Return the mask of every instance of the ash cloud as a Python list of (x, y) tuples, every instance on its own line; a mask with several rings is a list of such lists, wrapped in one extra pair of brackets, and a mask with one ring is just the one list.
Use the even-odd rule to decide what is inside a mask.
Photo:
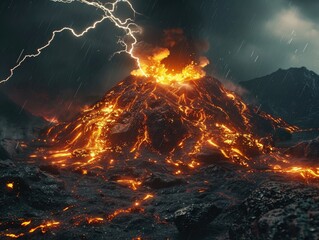
[[(315, 0), (298, 1), (296, 0), (260, 1), (251, 0), (245, 1), (227, 0), (223, 1), (205, 0), (194, 1), (190, 0), (135, 0), (131, 2), (141, 14), (136, 16), (137, 23), (145, 29), (139, 39), (154, 45), (162, 44), (163, 31), (167, 29), (182, 29), (187, 40), (188, 48), (201, 52), (207, 51), (205, 54), (211, 62), (207, 72), (220, 78), (235, 82), (262, 76), (281, 68), (304, 66), (319, 73), (319, 68), (316, 64), (318, 57), (318, 32), (319, 18), (317, 12), (319, 3)], [(116, 43), (118, 38), (122, 33), (113, 27), (111, 23), (105, 23), (81, 39), (76, 39), (66, 33), (59, 35), (55, 42), (39, 58), (26, 62), (9, 83), (0, 86), (0, 90), (13, 97), (19, 95), (19, 103), (22, 104), (27, 100), (43, 107), (34, 108), (34, 113), (54, 111), (62, 121), (85, 104), (99, 99), (111, 87), (130, 73), (136, 64), (126, 55), (115, 56), (110, 62), (109, 57), (120, 48)], [(31, 53), (49, 39), (52, 30), (66, 26), (71, 26), (79, 30), (100, 17), (98, 12), (78, 3), (70, 4), (62, 4), (39, 0), (28, 1), (24, 0), (5, 0), (0, 3), (1, 36), (0, 41), (0, 78), (5, 77), (21, 53)], [(60, 98), (73, 104), (69, 109), (69, 104), (59, 104)], [(178, 61), (183, 61), (183, 55), (170, 54), (179, 57)], [(177, 48), (176, 54), (185, 49)], [(178, 35), (178, 31), (169, 34)]]

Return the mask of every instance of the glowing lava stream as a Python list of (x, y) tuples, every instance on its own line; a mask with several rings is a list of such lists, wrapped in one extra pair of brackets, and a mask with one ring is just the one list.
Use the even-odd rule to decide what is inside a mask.
[(51, 37), (47, 43), (43, 46), (37, 49), (35, 53), (24, 56), (14, 67), (10, 69), (10, 73), (9, 76), (2, 80), (0, 80), (0, 84), (6, 82), (11, 79), (14, 74), (15, 70), (19, 68), (27, 59), (32, 58), (36, 58), (41, 54), (43, 50), (50, 46), (52, 42), (55, 38), (57, 33), (61, 33), (65, 31), (68, 31), (72, 33), (72, 35), (78, 38), (83, 36), (91, 30), (96, 28), (97, 25), (103, 22), (107, 19), (114, 23), (116, 27), (125, 31), (126, 32), (125, 36), (129, 37), (133, 43), (128, 43), (123, 40), (119, 40), (119, 43), (125, 48), (119, 51), (114, 54), (127, 53), (137, 62), (138, 66), (142, 73), (144, 73), (140, 65), (139, 58), (135, 56), (133, 52), (134, 48), (137, 43), (137, 39), (135, 35), (136, 34), (141, 32), (141, 28), (136, 24), (135, 24), (131, 18), (126, 18), (123, 20), (115, 16), (114, 13), (118, 4), (122, 2), (127, 4), (129, 8), (133, 13), (134, 15), (137, 13), (130, 2), (127, 0), (116, 0), (116, 2), (103, 4), (99, 2), (83, 0), (52, 0), (50, 1), (63, 3), (68, 4), (77, 1), (86, 5), (94, 7), (104, 12), (103, 17), (99, 20), (96, 21), (91, 25), (78, 34), (74, 29), (69, 27), (65, 27), (61, 29), (53, 31)]

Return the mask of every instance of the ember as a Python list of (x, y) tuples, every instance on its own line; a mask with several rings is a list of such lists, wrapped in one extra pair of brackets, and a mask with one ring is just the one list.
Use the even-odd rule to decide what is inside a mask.
[[(121, 82), (107, 93), (103, 100), (84, 110), (81, 116), (69, 123), (50, 127), (42, 138), (44, 142), (49, 143), (50, 147), (48, 151), (43, 151), (31, 155), (32, 158), (40, 157), (62, 167), (67, 167), (71, 166), (82, 169), (82, 174), (87, 174), (89, 168), (111, 168), (116, 161), (125, 161), (151, 156), (154, 162), (165, 161), (171, 168), (171, 172), (177, 175), (184, 174), (204, 164), (222, 160), (238, 164), (246, 168), (253, 168), (259, 164), (258, 157), (267, 154), (273, 154), (271, 159), (276, 158), (277, 164), (281, 166), (281, 172), (294, 173), (299, 173), (306, 177), (317, 177), (315, 170), (307, 170), (305, 174), (303, 169), (292, 171), (294, 166), (289, 165), (289, 161), (284, 161), (285, 156), (280, 154), (276, 149), (264, 140), (276, 128), (285, 128), (288, 132), (297, 131), (296, 127), (289, 125), (282, 120), (261, 112), (257, 114), (254, 110), (245, 104), (236, 94), (225, 89), (218, 80), (208, 77), (203, 77), (196, 80), (181, 79), (176, 82), (170, 81), (163, 83), (157, 79), (135, 77), (131, 76)], [(129, 179), (118, 179), (117, 184), (126, 185), (134, 190), (143, 183), (139, 180)], [(262, 159), (262, 164), (269, 163), (269, 159)], [(106, 161), (106, 157), (112, 159)]]
[(7, 188), (12, 189), (14, 188), (14, 184), (15, 183), (11, 182), (6, 184)]
[[(59, 36), (63, 42), (69, 36), (79, 38), (81, 49), (67, 47), (72, 51), (63, 53), (64, 63), (71, 58), (68, 54), (83, 56), (80, 60), (89, 68), (83, 71), (74, 63), (59, 97), (53, 98), (60, 89), (58, 80), (63, 76), (60, 70), (61, 62), (50, 61), (44, 56), (38, 59), (39, 67), (45, 59), (53, 68), (44, 68), (48, 81), (39, 83), (38, 69), (34, 67), (30, 77), (21, 71), (28, 84), (6, 84), (5, 89), (21, 92), (25, 88), (33, 88), (37, 98), (53, 100), (49, 103), (60, 111), (43, 111), (34, 115), (43, 117), (37, 120), (27, 109), (39, 108), (32, 98), (16, 97), (25, 103), (19, 106), (6, 99), (0, 107), (7, 109), (0, 123), (6, 126), (0, 130), (0, 135), (7, 136), (7, 123), (18, 121), (8, 131), (22, 140), (4, 139), (0, 140), (0, 239), (232, 239), (317, 239), (319, 235), (319, 191), (318, 187), (319, 171), (318, 158), (319, 137), (312, 140), (298, 134), (306, 129), (300, 129), (277, 116), (296, 111), (297, 102), (301, 99), (311, 106), (298, 118), (310, 123), (317, 106), (309, 103), (318, 103), (315, 90), (318, 90), (314, 73), (303, 70), (298, 75), (293, 71), (279, 71), (266, 77), (267, 84), (262, 84), (261, 78), (248, 82), (254, 96), (245, 96), (237, 86), (224, 85), (217, 79), (206, 74), (209, 61), (205, 56), (212, 41), (198, 38), (210, 35), (195, 30), (197, 25), (204, 29), (206, 24), (199, 23), (190, 13), (209, 6), (208, 2), (184, 1), (187, 18), (193, 24), (184, 24), (177, 11), (185, 8), (178, 5), (171, 17), (166, 8), (174, 6), (173, 1), (154, 1), (145, 5), (153, 11), (162, 3), (166, 6), (157, 17), (160, 23), (148, 26), (144, 16), (143, 3), (138, 4), (141, 13), (137, 12), (129, 0), (100, 1), (94, 0), (50, 0), (81, 12), (81, 22), (71, 20), (71, 25), (53, 31), (44, 44), (30, 53), (32, 46), (25, 46), (19, 55), (10, 53), (9, 60), (17, 63), (0, 83), (8, 82), (27, 59), (34, 59), (55, 46), (53, 41)], [(99, 31), (107, 19), (116, 27), (110, 31), (123, 36), (117, 40), (121, 47), (112, 56), (123, 53), (135, 64), (135, 69), (119, 69), (131, 74), (107, 91), (102, 99), (79, 110), (84, 103), (89, 104), (91, 95), (101, 94), (96, 87), (96, 83), (86, 78), (109, 71), (101, 66), (93, 56), (95, 50), (101, 54), (111, 50), (112, 44), (105, 49), (105, 40), (112, 39), (112, 34), (92, 34), (93, 30)], [(253, 72), (263, 72), (259, 65), (268, 58), (259, 46), (254, 46), (249, 38), (223, 39), (219, 33), (214, 40), (214, 53), (223, 52), (223, 42), (228, 49), (227, 56), (217, 56), (214, 71), (221, 76), (220, 68), (227, 72), (225, 81), (234, 79), (238, 67), (229, 65), (231, 56), (245, 62), (244, 53), (251, 54), (248, 61), (254, 60)], [(273, 84), (283, 78), (283, 83), (293, 78), (306, 78), (305, 85), (288, 83), (295, 89), (283, 102), (281, 85)], [(34, 40), (42, 41), (39, 35), (57, 24), (51, 19), (48, 26), (40, 24)], [(292, 41), (296, 34), (294, 29), (287, 44), (296, 45), (295, 58), (302, 55), (297, 41)], [(176, 25), (185, 28), (162, 29), (168, 26), (171, 18), (180, 20)], [(274, 89), (276, 94), (272, 105), (264, 101)], [(217, 19), (215, 4), (207, 17), (212, 21)], [(239, 39), (243, 40), (238, 49), (228, 47)], [(10, 0), (5, 12), (18, 7)], [(88, 26), (82, 18), (98, 18)], [(227, 26), (232, 24), (231, 11), (227, 11)], [(289, 99), (298, 95), (313, 95), (311, 98)], [(5, 31), (18, 30), (9, 24)], [(66, 108), (73, 117), (64, 116)], [(269, 84), (268, 92), (259, 91)], [(273, 26), (265, 23), (267, 29), (273, 31)], [(13, 49), (4, 44), (4, 51)], [(75, 77), (79, 77), (75, 84), (70, 80)], [(94, 35), (103, 36), (98, 42)], [(58, 19), (63, 16), (58, 8)], [(66, 93), (71, 99), (63, 99)], [(112, 69), (113, 76), (119, 72)], [(214, 32), (220, 29), (213, 26)], [(162, 33), (163, 40), (157, 36)], [(243, 72), (248, 76), (254, 74)]]

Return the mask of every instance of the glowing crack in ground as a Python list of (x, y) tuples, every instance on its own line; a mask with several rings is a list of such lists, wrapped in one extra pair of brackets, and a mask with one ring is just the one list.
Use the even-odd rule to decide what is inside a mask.
[(139, 58), (134, 55), (134, 48), (138, 41), (135, 35), (141, 33), (141, 28), (136, 24), (132, 18), (126, 18), (122, 19), (115, 16), (115, 11), (119, 4), (119, 3), (123, 3), (127, 5), (134, 15), (138, 13), (137, 12), (132, 5), (129, 0), (117, 0), (111, 3), (102, 3), (97, 1), (79, 0), (50, 0), (52, 1), (66, 4), (70, 4), (74, 2), (79, 2), (88, 6), (91, 6), (102, 11), (104, 13), (101, 19), (96, 21), (88, 27), (81, 32), (77, 32), (72, 28), (68, 27), (64, 27), (60, 29), (53, 31), (51, 37), (46, 44), (41, 47), (37, 49), (35, 53), (26, 55), (18, 61), (14, 67), (10, 69), (10, 73), (9, 76), (2, 80), (0, 80), (0, 84), (6, 82), (11, 79), (15, 72), (27, 59), (32, 58), (36, 58), (41, 54), (43, 50), (49, 47), (55, 38), (57, 34), (67, 31), (71, 32), (73, 36), (78, 38), (83, 36), (91, 30), (96, 28), (96, 26), (106, 20), (110, 20), (116, 27), (124, 31), (126, 36), (131, 41), (125, 41), (124, 38), (120, 39), (118, 43), (125, 48), (117, 52), (113, 55), (122, 53), (126, 53), (130, 55), (137, 63), (138, 66), (141, 70)]

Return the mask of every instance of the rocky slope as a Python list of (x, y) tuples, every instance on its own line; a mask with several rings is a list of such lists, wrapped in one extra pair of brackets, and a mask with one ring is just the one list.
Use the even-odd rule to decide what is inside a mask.
[(0, 239), (81, 239), (85, 240), (96, 239), (226, 239), (318, 239), (319, 208), (317, 172), (312, 170), (313, 164), (304, 170), (279, 168), (281, 163), (297, 164), (294, 159), (288, 159), (283, 155), (278, 154), (265, 137), (263, 144), (258, 140), (270, 134), (278, 127), (291, 128), (285, 122), (262, 112), (256, 113), (254, 109), (248, 106), (235, 94), (226, 90), (218, 80), (207, 77), (197, 81), (191, 81), (179, 87), (165, 86), (135, 78), (129, 77), (110, 90), (101, 101), (86, 110), (71, 122), (51, 127), (44, 132), (41, 139), (32, 143), (10, 140), (0, 141)]
[(319, 128), (319, 76), (315, 73), (303, 67), (301, 68), (292, 68), (285, 70), (281, 69), (269, 75), (240, 83), (241, 86), (248, 90), (246, 97), (251, 102), (259, 107), (263, 110), (277, 117), (281, 117), (290, 123), (295, 124), (304, 128)]
[(5, 138), (17, 139), (21, 139), (32, 138), (36, 129), (44, 127), (47, 122), (41, 118), (34, 116), (27, 111), (23, 109), (23, 106), (20, 106), (15, 103), (4, 94), (0, 92), (0, 139)]

